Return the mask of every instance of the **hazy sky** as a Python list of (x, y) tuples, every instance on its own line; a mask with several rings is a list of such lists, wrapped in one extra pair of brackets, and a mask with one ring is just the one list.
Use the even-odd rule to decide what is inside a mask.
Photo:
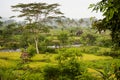
[(14, 15), (15, 13), (16, 12), (12, 12), (11, 5), (14, 5), (20, 3), (26, 3), (35, 2), (39, 2), (54, 3), (58, 3), (62, 6), (60, 6), (60, 10), (64, 13), (64, 16), (71, 18), (78, 18), (76, 19), (83, 18), (94, 17), (94, 16), (98, 18), (102, 18), (102, 14), (101, 13), (91, 12), (90, 8), (89, 10), (88, 8), (89, 4), (98, 2), (101, 0), (0, 0), (0, 16), (5, 17), (9, 17)]

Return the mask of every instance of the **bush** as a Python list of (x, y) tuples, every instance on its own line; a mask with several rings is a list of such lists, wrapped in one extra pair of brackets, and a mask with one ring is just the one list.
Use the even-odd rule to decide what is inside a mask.
[(34, 46), (33, 45), (29, 45), (27, 49), (28, 54), (30, 58), (34, 56), (36, 54), (36, 50)]
[(73, 80), (77, 79), (75, 80), (79, 79), (76, 77), (82, 75), (82, 74), (85, 70), (85, 66), (82, 64), (83, 63), (78, 61), (78, 57), (82, 56), (79, 50), (80, 49), (72, 48), (67, 49), (63, 48), (65, 49), (60, 49), (59, 54), (59, 56), (57, 58), (58, 62), (57, 66), (48, 66), (44, 68), (44, 76), (45, 80)]
[(77, 80), (80, 78), (77, 76), (81, 76), (84, 72), (85, 70), (85, 66), (81, 63), (77, 62), (79, 61), (73, 59), (69, 60), (65, 63), (67, 64), (59, 64), (56, 66), (51, 66), (49, 65), (44, 68), (44, 80)]
[(59, 41), (60, 39), (60, 41), (63, 47), (67, 42), (68, 40), (68, 33), (66, 32), (61, 32), (57, 37)]
[(59, 53), (58, 57), (62, 57), (60, 58), (62, 59), (65, 60), (63, 59), (73, 58), (77, 58), (82, 57), (81, 50), (80, 52), (79, 48), (67, 48), (69, 49), (64, 48), (62, 49), (61, 49), (58, 51)]
[(77, 59), (72, 59), (70, 60), (69, 60), (65, 62), (67, 64), (62, 64), (61, 67), (61, 76), (65, 79), (62, 80), (65, 80), (66, 77), (67, 79), (68, 80), (78, 80), (79, 78), (77, 77), (83, 74), (85, 70), (85, 65), (83, 68), (83, 64), (76, 60)]
[(88, 33), (83, 35), (82, 35), (80, 39), (81, 39), (81, 43), (85, 45), (95, 45), (97, 36), (93, 34)]
[(60, 70), (57, 66), (53, 66), (50, 65), (46, 66), (45, 65), (44, 72), (43, 76), (44, 74), (44, 80), (57, 80), (60, 74)]
[(112, 44), (112, 40), (108, 37), (106, 37), (100, 36), (97, 40), (97, 45), (103, 47), (111, 47), (113, 43)]

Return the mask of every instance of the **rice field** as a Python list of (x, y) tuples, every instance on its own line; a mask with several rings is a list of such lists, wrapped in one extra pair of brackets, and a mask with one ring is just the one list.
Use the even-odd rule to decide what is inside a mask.
[[(28, 63), (29, 66), (33, 68), (34, 67), (42, 67), (48, 64), (53, 64), (53, 65), (57, 63), (56, 56), (57, 58), (57, 54), (36, 54), (35, 56), (31, 58), (32, 61)], [(0, 52), (0, 67), (10, 67), (17, 66), (15, 65), (21, 61), (20, 56), (21, 53), (15, 52)], [(87, 54), (83, 53), (83, 57), (81, 58), (80, 59), (80, 60), (86, 62), (84, 61), (89, 61), (104, 60), (111, 60), (114, 58), (107, 56), (98, 56), (91, 54)]]

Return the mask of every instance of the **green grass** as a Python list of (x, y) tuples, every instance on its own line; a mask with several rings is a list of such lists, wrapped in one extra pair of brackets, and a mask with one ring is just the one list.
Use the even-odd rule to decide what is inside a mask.
[(108, 56), (98, 56), (91, 54), (83, 54), (82, 60), (85, 61), (83, 60), (87, 61), (85, 60), (89, 61), (98, 60), (105, 60), (112, 59), (112, 57)]
[[(21, 74), (21, 75), (25, 73), (28, 77), (28, 75), (32, 75), (33, 73), (34, 72), (39, 69), (40, 71), (41, 72), (43, 68), (47, 65), (57, 65), (58, 60), (57, 62), (56, 58), (58, 54), (36, 54), (33, 58), (32, 56), (31, 61), (25, 64), (20, 65), (21, 61), (20, 56), (21, 53), (17, 53), (7, 52), (3, 53), (5, 52), (0, 52), (0, 69), (5, 68), (15, 68), (14, 72), (18, 75)], [(113, 59), (112, 57), (108, 56), (98, 56), (94, 54), (90, 54), (82, 53), (83, 57), (81, 58), (77, 58), (81, 61), (86, 65), (88, 73), (92, 74), (94, 76), (100, 75), (100, 73), (95, 70), (99, 70), (97, 69), (101, 70), (105, 69), (103, 68), (111, 64), (111, 66), (110, 66), (111, 68), (114, 64), (118, 64), (120, 67), (120, 59)], [(37, 74), (37, 73), (34, 74), (39, 75), (43, 73), (41, 73)], [(18, 72), (19, 74), (16, 73)], [(33, 72), (30, 72), (31, 71)], [(98, 77), (99, 79), (99, 76)]]
[(3, 68), (1, 67), (6, 68), (15, 67), (16, 65), (16, 61), (12, 61), (8, 60), (0, 59), (0, 68)]
[(5, 59), (8, 60), (6, 59), (11, 60), (20, 60), (20, 53), (16, 52), (0, 52), (0, 59)]
[[(31, 59), (32, 61), (28, 63), (30, 67), (39, 67), (43, 66), (47, 64), (56, 64), (57, 63), (56, 58), (57, 54), (37, 54), (32, 58)], [(9, 52), (3, 53), (4, 52), (0, 53), (0, 63), (3, 67), (6, 66), (4, 67), (8, 66), (7, 67), (13, 66), (16, 62), (20, 62), (21, 61), (20, 58), (20, 53), (13, 53)], [(103, 60), (113, 60), (112, 57), (106, 56), (98, 56), (91, 54), (83, 54), (83, 57), (79, 59), (81, 60), (84, 61), (90, 61), (88, 62)]]

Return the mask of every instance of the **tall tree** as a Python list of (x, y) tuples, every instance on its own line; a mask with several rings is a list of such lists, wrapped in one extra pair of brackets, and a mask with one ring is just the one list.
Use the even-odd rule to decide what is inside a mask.
[(55, 4), (39, 3), (30, 3), (26, 4), (18, 4), (14, 6), (11, 7), (15, 10), (12, 11), (16, 11), (21, 13), (21, 14), (17, 16), (19, 17), (25, 17), (25, 18), (28, 22), (27, 26), (27, 30), (28, 28), (31, 34), (32, 32), (32, 36), (33, 34), (36, 50), (36, 52), (39, 53), (38, 45), (39, 39), (38, 40), (39, 34), (39, 33), (43, 32), (47, 30), (46, 24), (44, 23), (46, 23), (48, 19), (52, 19), (58, 17), (56, 16), (61, 16), (62, 12), (60, 12), (59, 7), (58, 9), (59, 4)]
[(102, 23), (105, 27), (105, 29), (109, 29), (111, 31), (111, 35), (113, 43), (114, 43), (114, 48), (117, 49), (115, 50), (120, 49), (120, 7), (119, 3), (120, 5), (120, 0), (101, 0), (101, 1), (95, 4), (91, 4), (90, 7), (91, 9), (92, 7), (93, 11), (99, 11), (103, 13), (104, 19), (103, 18)]

